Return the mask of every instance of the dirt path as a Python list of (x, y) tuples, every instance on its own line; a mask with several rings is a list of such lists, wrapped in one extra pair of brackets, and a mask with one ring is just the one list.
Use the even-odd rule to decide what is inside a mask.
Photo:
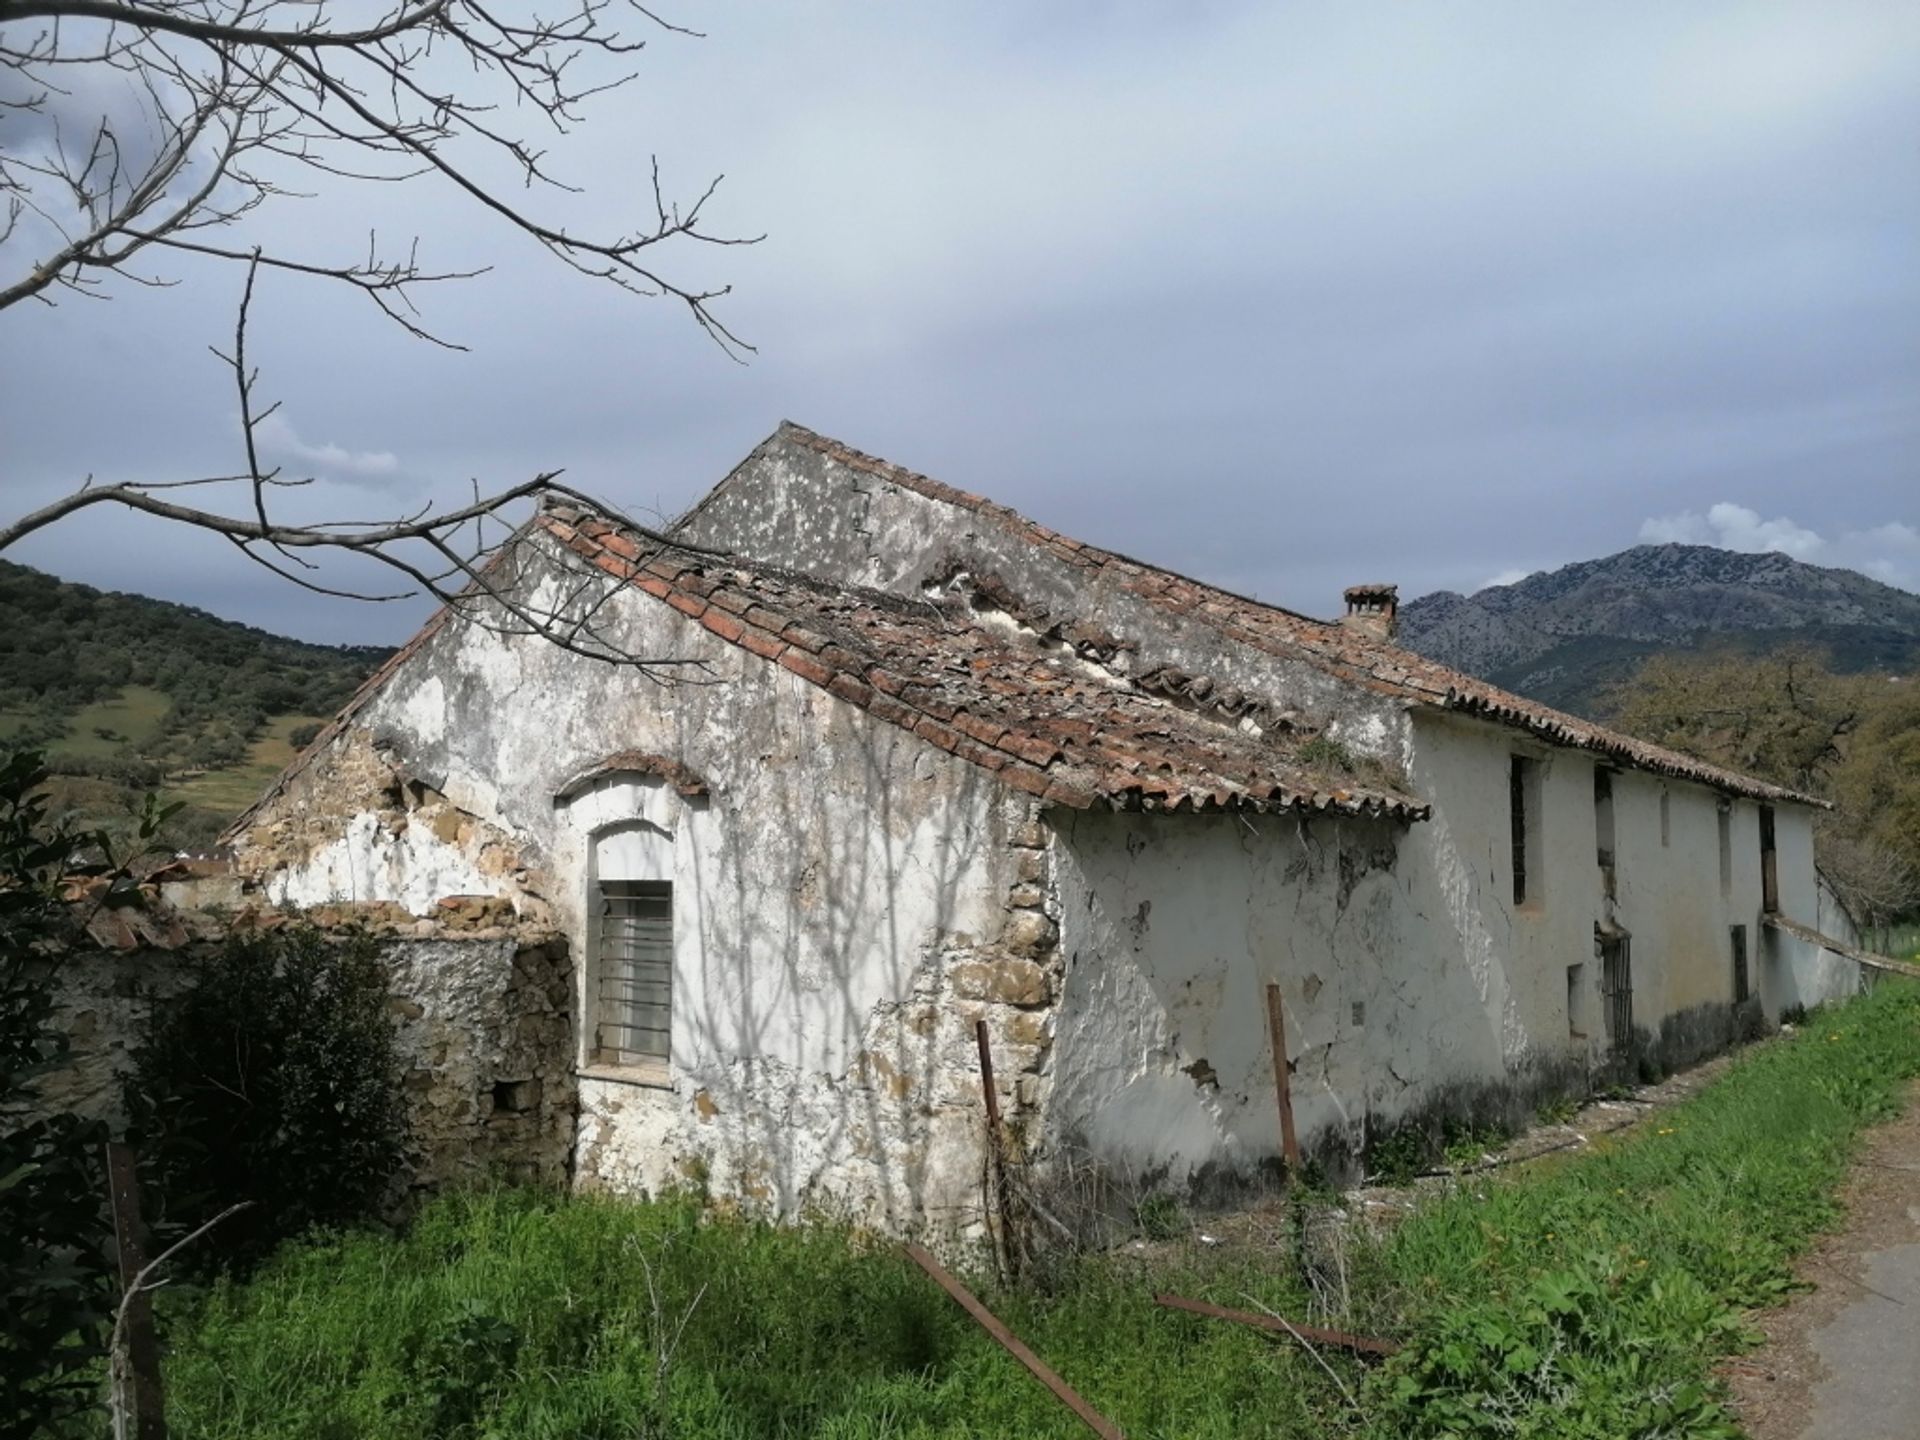
[(1902, 1118), (1871, 1133), (1842, 1194), (1848, 1213), (1843, 1229), (1821, 1238), (1796, 1267), (1800, 1278), (1815, 1288), (1781, 1308), (1756, 1315), (1754, 1324), (1769, 1337), (1761, 1348), (1722, 1366), (1740, 1416), (1753, 1440), (1920, 1440), (1920, 1086), (1915, 1087)]

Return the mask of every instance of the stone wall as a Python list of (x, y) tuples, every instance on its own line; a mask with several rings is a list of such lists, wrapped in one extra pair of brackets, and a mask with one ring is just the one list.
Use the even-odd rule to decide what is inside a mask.
[[(391, 977), (391, 1003), (411, 1124), (410, 1185), (430, 1190), (452, 1182), (496, 1178), (561, 1185), (568, 1179), (574, 1128), (572, 966), (565, 940), (550, 933), (483, 924), (469, 927), (414, 925), (408, 933), (375, 933), (379, 956)], [(227, 922), (189, 913), (180, 917), (180, 945), (78, 949), (60, 962), (56, 976), (57, 1024), (71, 1042), (64, 1064), (36, 1078), (23, 1111), (76, 1113), (117, 1126), (124, 1120), (120, 1080), (155, 1011), (187, 987), (195, 964), (219, 944)], [(234, 926), (287, 924), (283, 915), (243, 915)]]

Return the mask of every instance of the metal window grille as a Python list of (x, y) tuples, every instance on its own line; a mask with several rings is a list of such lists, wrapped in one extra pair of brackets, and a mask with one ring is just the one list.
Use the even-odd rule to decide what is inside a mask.
[(1526, 904), (1528, 896), (1527, 853), (1527, 791), (1531, 761), (1524, 757), (1516, 755), (1511, 757), (1509, 784), (1513, 904), (1517, 906)]
[(1631, 1050), (1633, 1033), (1632, 987), (1630, 942), (1626, 936), (1602, 937), (1598, 945), (1602, 966), (1602, 989), (1606, 1004), (1606, 1021), (1609, 1046), (1617, 1057), (1627, 1056)]
[(1736, 1004), (1747, 1002), (1751, 992), (1748, 966), (1747, 943), (1747, 926), (1738, 923), (1730, 928), (1733, 968), (1733, 999)]
[(667, 1059), (669, 1055), (673, 940), (672, 883), (660, 881), (606, 881), (599, 884), (597, 923), (595, 1061), (617, 1065)]

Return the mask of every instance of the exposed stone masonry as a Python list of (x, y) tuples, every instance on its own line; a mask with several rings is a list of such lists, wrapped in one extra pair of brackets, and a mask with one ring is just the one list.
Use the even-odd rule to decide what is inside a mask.
[(28, 1113), (70, 1112), (121, 1124), (120, 1078), (155, 1009), (183, 991), (194, 966), (224, 938), (309, 923), (340, 938), (371, 935), (391, 979), (391, 1001), (411, 1129), (409, 1183), (418, 1190), (495, 1177), (560, 1184), (568, 1177), (574, 1128), (572, 966), (564, 938), (515, 923), (509, 903), (483, 897), (451, 897), (435, 918), (419, 919), (390, 904), (320, 906), (299, 915), (259, 908), (228, 915), (177, 908), (155, 895), (145, 909), (118, 913), (140, 919), (91, 934), (100, 948), (79, 950), (63, 959), (56, 975), (57, 1023), (71, 1044), (63, 1065), (36, 1078)]

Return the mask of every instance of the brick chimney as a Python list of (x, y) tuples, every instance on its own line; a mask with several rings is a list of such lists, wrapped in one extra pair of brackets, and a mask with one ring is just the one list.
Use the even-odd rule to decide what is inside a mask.
[(1397, 612), (1397, 584), (1365, 584), (1348, 587), (1344, 592), (1346, 610), (1342, 623), (1347, 627), (1377, 640), (1391, 640), (1395, 633)]

